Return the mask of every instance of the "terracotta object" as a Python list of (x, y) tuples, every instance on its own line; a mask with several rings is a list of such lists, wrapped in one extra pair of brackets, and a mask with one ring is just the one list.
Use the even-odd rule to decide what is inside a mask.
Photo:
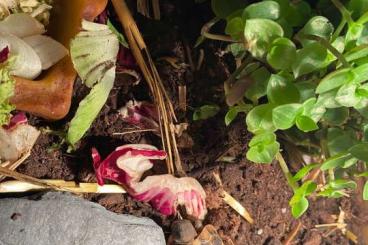
[[(70, 107), (74, 82), (77, 74), (73, 67), (70, 56), (67, 56), (41, 75), (37, 81), (33, 81), (17, 77), (16, 78), (15, 94), (10, 102), (15, 105), (17, 109), (51, 120), (55, 120), (63, 118), (69, 111)], [(50, 24), (47, 28), (48, 32), (47, 34), (64, 45), (68, 50), (70, 41), (80, 29), (81, 21), (82, 18), (91, 21), (95, 18), (106, 8), (107, 0), (55, 0), (51, 14)]]

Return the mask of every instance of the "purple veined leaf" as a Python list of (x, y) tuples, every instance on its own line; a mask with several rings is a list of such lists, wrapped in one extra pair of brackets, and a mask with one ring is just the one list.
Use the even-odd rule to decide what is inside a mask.
[(7, 60), (9, 56), (9, 47), (7, 46), (1, 50), (0, 53), (0, 63), (4, 63), (6, 60), (7, 62)]
[(102, 160), (96, 149), (92, 149), (92, 156), (98, 184), (103, 185), (105, 179), (112, 180), (124, 186), (129, 194), (139, 201), (148, 202), (157, 210), (164, 215), (172, 215), (176, 214), (178, 205), (184, 206), (188, 215), (199, 219), (203, 219), (207, 212), (205, 202), (206, 195), (202, 187), (196, 179), (188, 177), (177, 178), (169, 174), (162, 175), (148, 176), (142, 182), (140, 180), (144, 172), (151, 168), (153, 164), (152, 160), (161, 160), (166, 158), (166, 152), (159, 150), (153, 146), (141, 144), (125, 145), (117, 148), (106, 159)]
[(128, 187), (132, 184), (130, 183), (139, 181), (143, 173), (149, 169), (152, 168), (153, 164), (151, 160), (162, 160), (166, 158), (166, 152), (159, 150), (153, 146), (142, 144), (129, 144), (123, 146), (117, 147), (107, 158), (102, 161), (97, 149), (92, 148), (92, 153), (93, 163), (99, 185), (103, 185), (104, 183), (103, 179), (109, 179)]
[(8, 125), (4, 125), (3, 128), (6, 130), (10, 131), (17, 127), (18, 125), (23, 124), (27, 124), (28, 121), (26, 116), (24, 112), (20, 112), (13, 116), (12, 116)]
[(159, 115), (156, 106), (147, 102), (139, 102), (131, 100), (131, 101), (127, 102), (126, 105), (119, 110), (123, 120), (128, 123), (138, 126), (139, 128), (148, 129), (153, 129), (159, 132)]

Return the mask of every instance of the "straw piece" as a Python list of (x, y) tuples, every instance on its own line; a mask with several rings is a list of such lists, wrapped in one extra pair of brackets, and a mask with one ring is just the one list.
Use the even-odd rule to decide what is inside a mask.
[[(21, 158), (16, 161), (12, 163), (10, 162), (6, 162), (0, 165), (3, 166), (1, 167), (7, 168), (11, 170), (14, 170), (20, 165), (30, 156), (31, 152), (31, 150), (28, 151), (21, 156)], [(5, 176), (0, 175), (0, 181), (1, 181), (7, 177)]]
[(254, 221), (246, 209), (234, 198), (227, 192), (225, 191), (222, 192), (223, 198), (223, 200), (237, 212), (245, 219), (251, 224), (255, 223), (254, 222)]
[(302, 224), (299, 220), (298, 223), (287, 237), (285, 241), (284, 240), (283, 245), (290, 245), (297, 235), (302, 226)]
[[(75, 193), (126, 193), (122, 186), (110, 184), (100, 186), (96, 183), (77, 183), (73, 181), (55, 180), (42, 180), (45, 182), (52, 185), (56, 185), (60, 187), (67, 188), (68, 191)], [(48, 189), (53, 189), (41, 185), (28, 183), (29, 182), (14, 180), (10, 180), (12, 181), (7, 181), (0, 183), (0, 193), (19, 193), (33, 191), (40, 191)]]
[(167, 152), (168, 156), (166, 161), (167, 165), (168, 173), (172, 174), (175, 170), (178, 175), (184, 176), (185, 173), (181, 165), (180, 157), (177, 146), (175, 133), (170, 129), (170, 125), (173, 124), (176, 119), (173, 106), (160, 78), (160, 77), (142, 37), (134, 20), (131, 15), (129, 10), (124, 0), (112, 0), (113, 5), (118, 16), (123, 26), (131, 50), (146, 80), (153, 95), (153, 99), (158, 107), (160, 118), (159, 122), (161, 135), (162, 137), (163, 149)]

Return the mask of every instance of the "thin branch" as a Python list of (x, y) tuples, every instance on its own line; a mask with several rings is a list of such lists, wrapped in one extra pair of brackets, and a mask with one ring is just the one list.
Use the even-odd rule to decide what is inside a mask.
[(342, 64), (345, 68), (348, 68), (352, 67), (350, 65), (342, 54), (326, 40), (324, 38), (314, 35), (303, 35), (301, 36), (311, 40), (317, 41), (319, 42), (331, 52)]
[(296, 181), (294, 181), (292, 174), (291, 174), (287, 165), (281, 153), (279, 151), (276, 155), (276, 160), (278, 161), (281, 168), (286, 178), (289, 185), (292, 189), (294, 191), (296, 191), (299, 187)]

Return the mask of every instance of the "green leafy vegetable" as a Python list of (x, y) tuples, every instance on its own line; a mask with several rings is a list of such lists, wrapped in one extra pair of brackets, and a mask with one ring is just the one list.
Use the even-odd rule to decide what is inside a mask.
[(193, 115), (193, 120), (204, 120), (214, 116), (219, 112), (220, 108), (216, 105), (205, 105), (195, 110), (195, 111)]
[(0, 64), (0, 126), (8, 124), (8, 123), (10, 119), (10, 112), (14, 110), (15, 108), (14, 106), (10, 104), (10, 99), (13, 95), (14, 93), (15, 81), (10, 75), (10, 69), (12, 62), (12, 58), (9, 59), (9, 60), (4, 63)]
[(70, 145), (75, 145), (83, 136), (89, 128), (105, 103), (112, 88), (115, 78), (116, 59), (119, 46), (119, 41), (115, 34), (105, 25), (88, 22), (83, 20), (82, 25), (82, 30), (71, 43), (71, 55), (74, 66), (82, 80), (88, 87), (92, 87), (90, 92), (80, 103), (76, 113), (70, 123), (67, 135), (67, 140)]

